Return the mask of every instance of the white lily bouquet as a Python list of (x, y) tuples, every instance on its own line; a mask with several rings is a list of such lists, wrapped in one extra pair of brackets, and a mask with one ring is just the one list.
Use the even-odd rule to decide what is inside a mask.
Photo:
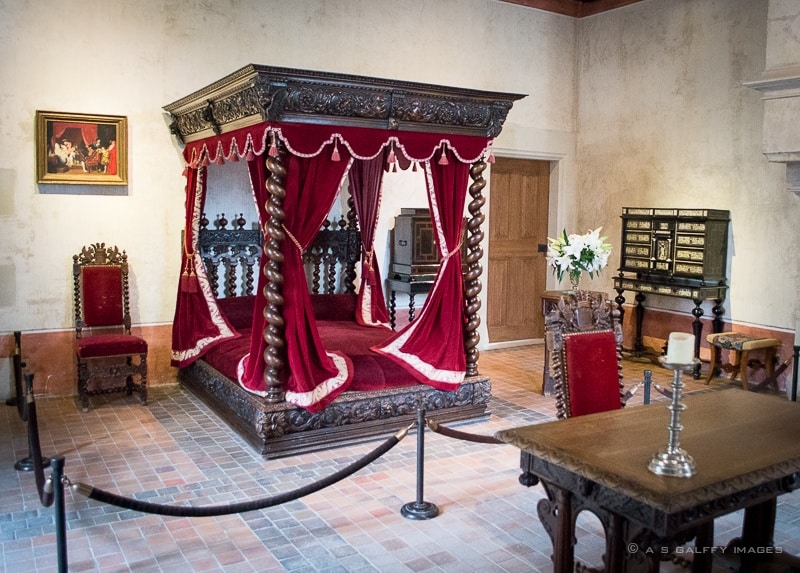
[(583, 235), (573, 234), (567, 234), (565, 229), (556, 239), (548, 237), (548, 247), (547, 256), (548, 264), (552, 266), (559, 281), (563, 279), (564, 273), (568, 274), (573, 287), (577, 288), (582, 272), (588, 272), (592, 278), (607, 265), (609, 256), (611, 252), (611, 245), (605, 241), (607, 237), (599, 236), (603, 227), (599, 227)]

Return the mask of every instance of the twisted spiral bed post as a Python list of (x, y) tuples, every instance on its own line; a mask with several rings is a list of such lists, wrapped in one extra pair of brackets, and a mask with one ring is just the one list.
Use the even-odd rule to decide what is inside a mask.
[(284, 303), (282, 266), (284, 258), (280, 248), (285, 238), (283, 227), (285, 216), (283, 205), (286, 194), (283, 184), (286, 172), (283, 162), (285, 150), (282, 141), (278, 140), (278, 155), (266, 157), (266, 165), (270, 175), (266, 183), (269, 196), (266, 206), (269, 218), (264, 230), (265, 241), (264, 250), (267, 260), (263, 272), (266, 282), (263, 291), (267, 302), (264, 312), (266, 324), (263, 335), (266, 345), (264, 353), (265, 368), (264, 379), (267, 390), (266, 401), (270, 403), (284, 402), (285, 392), (280, 374), (284, 364), (284, 354), (285, 346), (283, 310)]
[(464, 326), (464, 345), (466, 360), (466, 376), (473, 376), (478, 375), (478, 364), (479, 352), (477, 348), (480, 338), (478, 331), (480, 324), (480, 318), (478, 313), (482, 305), (479, 296), (482, 289), (480, 279), (482, 272), (480, 261), (483, 256), (483, 251), (481, 246), (484, 236), (481, 228), (485, 218), (481, 210), (485, 203), (482, 192), (487, 183), (482, 175), (488, 165), (482, 158), (471, 165), (470, 174), (472, 182), (469, 188), (469, 193), (472, 199), (468, 206), (468, 210), (471, 216), (467, 223), (466, 252), (466, 271), (464, 275), (464, 287), (465, 307), (467, 320)]

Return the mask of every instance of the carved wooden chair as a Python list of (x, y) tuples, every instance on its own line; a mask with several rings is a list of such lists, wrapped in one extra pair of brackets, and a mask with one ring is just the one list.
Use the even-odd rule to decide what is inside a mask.
[[(557, 305), (545, 317), (545, 339), (549, 372), (553, 378), (557, 413), (559, 419), (621, 408), (627, 398), (635, 393), (638, 386), (626, 394), (622, 382), (621, 350), (622, 334), (618, 318), (619, 312), (605, 296), (586, 291), (578, 291), (561, 297)], [(527, 486), (535, 485), (539, 481), (530, 471), (531, 456), (523, 451), (520, 464), (523, 472), (519, 478), (520, 483)]]
[[(618, 318), (619, 312), (605, 296), (586, 291), (577, 292), (562, 296), (557, 305), (545, 317), (546, 358), (549, 362), (548, 367), (553, 379), (557, 413), (559, 419), (621, 408), (627, 399), (638, 389), (638, 385), (626, 394), (622, 381), (621, 351), (622, 333)], [(523, 451), (521, 455), (521, 468), (523, 472), (518, 479), (525, 486), (535, 485), (539, 481), (530, 471), (531, 456)]]
[[(74, 309), (75, 315), (78, 392), (83, 412), (89, 411), (89, 396), (125, 391), (129, 395), (136, 390), (143, 405), (147, 403), (147, 359), (148, 345), (144, 339), (131, 334), (131, 321), (129, 305), (128, 270), (127, 254), (116, 247), (106, 247), (104, 243), (96, 243), (82, 248), (80, 253), (73, 256)], [(134, 384), (134, 378), (138, 374), (140, 382)]]
[(622, 333), (617, 311), (608, 299), (582, 290), (573, 295), (562, 297), (557, 306), (545, 318), (545, 334), (549, 351), (550, 371), (553, 377), (558, 419), (622, 408), (626, 400), (622, 377)]

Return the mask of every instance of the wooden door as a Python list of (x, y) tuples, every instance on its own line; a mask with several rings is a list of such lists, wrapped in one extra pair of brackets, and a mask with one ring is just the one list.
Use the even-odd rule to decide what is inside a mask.
[(503, 158), (498, 157), (491, 168), (490, 189), (490, 208), (488, 242), (487, 325), (490, 343), (540, 338), (545, 334), (540, 296), (545, 289), (546, 273), (546, 257), (538, 246), (547, 244), (548, 212), (551, 165), (549, 161)]

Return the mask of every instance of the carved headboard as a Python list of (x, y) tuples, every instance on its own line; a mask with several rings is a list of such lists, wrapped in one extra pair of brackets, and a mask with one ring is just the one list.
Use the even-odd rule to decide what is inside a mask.
[[(210, 229), (205, 213), (202, 218), (199, 239), (200, 251), (211, 287), (217, 298), (254, 295), (263, 243), (261, 231), (257, 229), (245, 229), (246, 221), (241, 215), (233, 221), (233, 228), (228, 228), (229, 223), (224, 214), (217, 216), (213, 224), (216, 229)], [(334, 222), (326, 219), (312, 244), (303, 255), (309, 289), (312, 294), (355, 293), (356, 265), (359, 261), (361, 252), (360, 235), (352, 220), (348, 221), (343, 217)]]

